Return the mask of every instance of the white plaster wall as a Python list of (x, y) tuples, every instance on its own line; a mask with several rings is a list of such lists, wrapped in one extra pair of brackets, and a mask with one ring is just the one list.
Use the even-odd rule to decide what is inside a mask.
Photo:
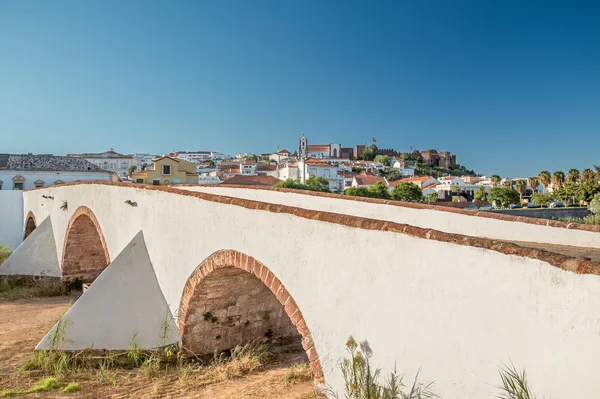
[[(486, 250), (415, 238), (404, 234), (364, 230), (282, 214), (254, 210), (157, 191), (114, 186), (78, 185), (49, 188), (44, 192), (56, 198), (51, 206), (35, 192), (25, 193), (25, 210), (32, 210), (39, 220), (51, 215), (60, 253), (68, 219), (80, 204), (92, 209), (103, 228), (110, 254), (113, 259), (139, 230), (143, 229), (149, 253), (161, 287), (172, 310), (176, 312), (186, 279), (202, 260), (219, 249), (234, 249), (252, 256), (266, 265), (286, 286), (298, 304), (312, 333), (325, 373), (326, 381), (339, 391), (343, 389), (338, 363), (345, 354), (344, 344), (349, 335), (369, 340), (374, 352), (373, 363), (388, 373), (397, 362), (398, 369), (411, 378), (421, 366), (421, 379), (435, 382), (436, 392), (448, 398), (478, 399), (493, 396), (498, 366), (510, 362), (526, 368), (532, 384), (548, 398), (597, 398), (600, 394), (600, 382), (595, 378), (600, 350), (600, 277), (566, 272), (539, 261)], [(68, 200), (68, 213), (58, 209), (63, 198)], [(123, 203), (128, 199), (138, 202), (138, 208)], [(344, 251), (331, 251), (342, 244)]]
[(24, 229), (23, 193), (22, 191), (10, 191), (0, 190), (0, 243), (9, 244), (13, 250), (22, 242)]
[(600, 248), (600, 234), (578, 230), (536, 225), (518, 222), (497, 220), (489, 218), (464, 215), (448, 212), (424, 209), (414, 209), (400, 206), (386, 205), (313, 196), (300, 194), (241, 188), (215, 187), (177, 187), (178, 189), (203, 192), (293, 206), (310, 209), (351, 215), (396, 222), (453, 233), (512, 241), (525, 241)]

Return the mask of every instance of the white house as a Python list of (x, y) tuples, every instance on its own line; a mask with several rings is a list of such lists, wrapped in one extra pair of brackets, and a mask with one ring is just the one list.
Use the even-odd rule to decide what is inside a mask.
[(385, 177), (377, 176), (372, 174), (368, 174), (364, 172), (359, 175), (354, 176), (350, 187), (365, 187), (367, 188), (379, 182), (383, 183), (387, 187), (389, 188), (389, 183)]
[(394, 169), (397, 169), (400, 175), (403, 176), (410, 177), (414, 177), (415, 171), (414, 167), (405, 163), (406, 162), (402, 160), (398, 160), (396, 161), (395, 161), (393, 165), (392, 165)]
[(178, 152), (172, 153), (168, 156), (174, 157), (188, 161), (199, 165), (202, 161), (211, 160), (211, 152), (207, 151), (198, 151), (192, 152), (180, 151)]
[(128, 174), (128, 170), (130, 166), (135, 166), (139, 172), (140, 171), (143, 163), (135, 154), (122, 154), (115, 152), (113, 148), (110, 148), (108, 152), (96, 153), (67, 154), (67, 157), (83, 158), (95, 165), (99, 168), (116, 173), (120, 177), (126, 177)]
[(329, 182), (329, 187), (331, 191), (342, 191), (344, 188), (344, 176), (339, 173), (338, 167), (322, 161), (318, 159), (308, 158), (308, 159), (299, 161), (298, 164), (300, 179), (304, 182), (310, 176), (322, 177)]
[(257, 165), (256, 161), (252, 161), (246, 160), (244, 162), (240, 163), (240, 174), (243, 175), (249, 175), (251, 176), (256, 175), (256, 171)]
[(292, 155), (290, 152), (285, 149), (281, 150), (276, 153), (270, 154), (269, 159), (278, 163), (279, 163), (291, 157)]
[(405, 178), (393, 183), (397, 184), (401, 182), (409, 182), (415, 184), (419, 187), (423, 189), (424, 188), (430, 186), (434, 184), (438, 184), (438, 180), (431, 176), (420, 176), (422, 177), (417, 177)]
[(278, 175), (277, 177), (281, 180), (293, 179), (292, 180), (300, 179), (300, 171), (297, 162), (286, 162), (284, 166), (278, 169)]
[(80, 181), (95, 181), (99, 180), (108, 181), (113, 181), (113, 173), (102, 169), (83, 158), (46, 155), (30, 155), (0, 154), (0, 190), (22, 190)]

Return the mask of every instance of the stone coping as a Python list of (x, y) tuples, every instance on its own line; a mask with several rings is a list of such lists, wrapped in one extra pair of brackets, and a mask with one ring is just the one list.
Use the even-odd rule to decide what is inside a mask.
[[(309, 210), (296, 207), (201, 192), (177, 189), (170, 186), (159, 186), (116, 182), (96, 181), (94, 182), (77, 182), (56, 186), (45, 187), (32, 189), (27, 191), (45, 190), (65, 186), (88, 185), (101, 185), (158, 191), (197, 198), (208, 201), (225, 204), (240, 206), (248, 209), (290, 214), (298, 217), (368, 230), (376, 230), (410, 235), (414, 237), (491, 250), (508, 255), (514, 255), (539, 260), (561, 269), (582, 274), (589, 274), (600, 275), (600, 262), (596, 262), (586, 258), (576, 258), (535, 248), (523, 247), (516, 244), (504, 241), (452, 233), (447, 233), (428, 228), (416, 227), (411, 225), (329, 212)], [(422, 209), (439, 209), (439, 207), (432, 207), (427, 205), (410, 203), (411, 207)], [(390, 204), (394, 205), (395, 201), (391, 201), (367, 198), (368, 202)], [(328, 193), (315, 193), (322, 194), (332, 198), (347, 197)], [(457, 213), (469, 212), (465, 211), (452, 210)], [(298, 190), (288, 190), (294, 193)], [(408, 203), (398, 203), (402, 206)]]
[(206, 187), (245, 188), (280, 192), (339, 199), (354, 201), (388, 205), (416, 209), (432, 210), (460, 214), (470, 216), (475, 216), (506, 221), (517, 222), (554, 227), (580, 230), (594, 232), (600, 232), (600, 226), (561, 221), (546, 219), (533, 218), (525, 216), (517, 216), (502, 214), (486, 211), (471, 211), (463, 209), (409, 202), (363, 197), (336, 194), (332, 193), (293, 189), (260, 186), (256, 187), (252, 187), (237, 185), (229, 185), (225, 183), (216, 185), (212, 184), (195, 185), (191, 184), (182, 184), (177, 186), (192, 187), (197, 186)]

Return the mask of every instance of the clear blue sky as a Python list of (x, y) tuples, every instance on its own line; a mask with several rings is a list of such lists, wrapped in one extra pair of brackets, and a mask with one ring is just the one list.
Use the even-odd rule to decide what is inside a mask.
[(543, 169), (585, 168), (600, 162), (600, 2), (491, 0), (341, 1), (306, 0), (174, 1), (54, 1), (0, 0), (0, 152), (68, 153), (102, 151), (112, 147), (121, 152), (165, 153), (174, 150), (214, 150), (229, 153), (274, 151), (278, 147), (294, 151), (303, 132), (312, 143), (340, 142), (347, 147), (377, 138), (380, 147), (450, 150), (458, 155), (458, 162), (483, 174), (532, 175)]

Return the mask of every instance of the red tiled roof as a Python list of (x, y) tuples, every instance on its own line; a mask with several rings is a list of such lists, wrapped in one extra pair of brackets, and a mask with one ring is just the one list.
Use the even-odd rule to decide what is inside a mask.
[(306, 161), (307, 165), (316, 166), (332, 166), (326, 162), (317, 159), (311, 158), (307, 158)]
[(273, 186), (282, 181), (277, 178), (270, 176), (252, 176), (236, 175), (227, 180), (224, 181), (224, 183), (229, 184), (243, 185), (256, 186)]
[(382, 177), (373, 175), (363, 174), (362, 174), (358, 176), (353, 177), (357, 180), (356, 181), (359, 186), (367, 185), (369, 186), (374, 184), (380, 181), (386, 185), (387, 185), (386, 180)]
[(330, 150), (330, 145), (308, 145), (307, 148), (308, 151), (325, 152), (329, 152)]
[(276, 165), (266, 164), (267, 165), (263, 165), (257, 166), (256, 171), (273, 171), (277, 170), (277, 166)]
[(399, 180), (402, 182), (416, 182), (414, 181), (424, 182), (433, 177), (431, 176), (419, 176), (421, 177), (416, 177), (406, 178)]
[(290, 152), (285, 149), (284, 149), (280, 151), (279, 150), (278, 154), (291, 154)]

